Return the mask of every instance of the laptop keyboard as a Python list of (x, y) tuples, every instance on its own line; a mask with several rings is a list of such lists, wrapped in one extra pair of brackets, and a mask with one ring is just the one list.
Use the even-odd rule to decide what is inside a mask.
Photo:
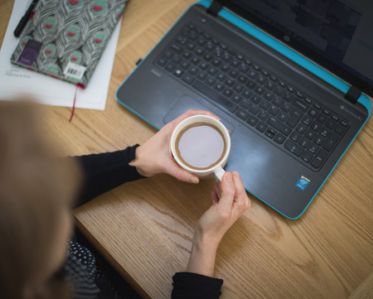
[(350, 125), (347, 120), (343, 119), (336, 113), (328, 109), (321, 104), (293, 86), (289, 84), (278, 75), (270, 72), (248, 56), (240, 53), (217, 39), (211, 34), (200, 29), (195, 24), (191, 23), (182, 28), (169, 45), (155, 61), (157, 65), (172, 75), (210, 98), (215, 104), (229, 112), (248, 126), (253, 128), (266, 139), (283, 148), (292, 155), (305, 163), (313, 169), (320, 169), (348, 129)]

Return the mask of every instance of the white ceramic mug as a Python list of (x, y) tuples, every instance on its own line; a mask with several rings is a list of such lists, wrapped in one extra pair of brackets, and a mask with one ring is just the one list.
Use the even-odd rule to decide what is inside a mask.
[[(189, 172), (194, 174), (200, 177), (205, 177), (209, 176), (213, 174), (217, 180), (221, 180), (224, 175), (225, 171), (223, 168), (227, 162), (229, 155), (231, 147), (231, 140), (228, 129), (224, 125), (224, 124), (217, 119), (213, 117), (206, 115), (195, 115), (185, 119), (178, 124), (174, 130), (171, 137), (170, 146), (172, 154), (174, 158), (178, 165)], [(222, 134), (225, 140), (226, 150), (223, 157), (219, 163), (215, 165), (210, 168), (201, 170), (192, 168), (187, 165), (178, 157), (176, 149), (176, 141), (179, 134), (184, 128), (195, 123), (204, 123), (212, 125), (216, 127)]]

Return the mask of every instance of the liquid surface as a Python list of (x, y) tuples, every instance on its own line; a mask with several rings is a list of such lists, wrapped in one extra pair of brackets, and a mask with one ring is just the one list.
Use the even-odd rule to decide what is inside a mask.
[(218, 129), (211, 125), (205, 124), (195, 124), (185, 128), (182, 132), (180, 132), (176, 145), (179, 158), (188, 166), (195, 169), (208, 169), (219, 163), (225, 154), (225, 147), (226, 147), (224, 138), (222, 134)]

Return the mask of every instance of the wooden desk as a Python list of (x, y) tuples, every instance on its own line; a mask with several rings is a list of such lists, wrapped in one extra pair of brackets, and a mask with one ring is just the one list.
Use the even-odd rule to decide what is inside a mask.
[[(367, 279), (373, 271), (373, 124), (371, 120), (367, 127), (358, 138), (318, 197), (303, 218), (296, 222), (287, 221), (254, 199), (252, 208), (231, 230), (222, 242), (217, 259), (216, 275), (225, 279), (223, 298), (347, 298), (364, 281), (372, 287), (371, 279)], [(210, 204), (211, 182), (203, 182), (198, 187), (180, 183), (166, 176), (160, 176), (120, 187), (79, 209), (75, 214), (78, 224), (118, 270), (146, 296), (153, 298), (168, 298), (171, 290), (171, 277), (175, 272), (183, 270), (189, 257), (194, 224)], [(62, 108), (47, 108), (47, 117), (49, 124), (48, 133), (57, 136), (63, 145), (65, 153), (70, 155), (116, 150), (135, 143), (142, 143), (154, 133), (152, 129), (117, 104), (114, 99), (114, 93), (118, 85), (134, 67), (138, 58), (143, 57), (180, 15), (194, 1), (190, 0), (133, 0), (129, 5), (121, 31), (110, 88), (107, 107), (105, 112), (78, 110), (72, 123), (68, 122), (69, 110)], [(9, 0), (2, 0), (0, 6), (0, 39), (4, 33), (13, 3)]]

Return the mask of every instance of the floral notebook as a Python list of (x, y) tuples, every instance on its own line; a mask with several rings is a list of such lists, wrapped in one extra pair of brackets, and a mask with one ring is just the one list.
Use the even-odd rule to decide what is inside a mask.
[(123, 13), (128, 0), (40, 0), (37, 5), (33, 14), (23, 32), (18, 45), (11, 58), (12, 63), (71, 83), (86, 86), (91, 78), (114, 29)]

